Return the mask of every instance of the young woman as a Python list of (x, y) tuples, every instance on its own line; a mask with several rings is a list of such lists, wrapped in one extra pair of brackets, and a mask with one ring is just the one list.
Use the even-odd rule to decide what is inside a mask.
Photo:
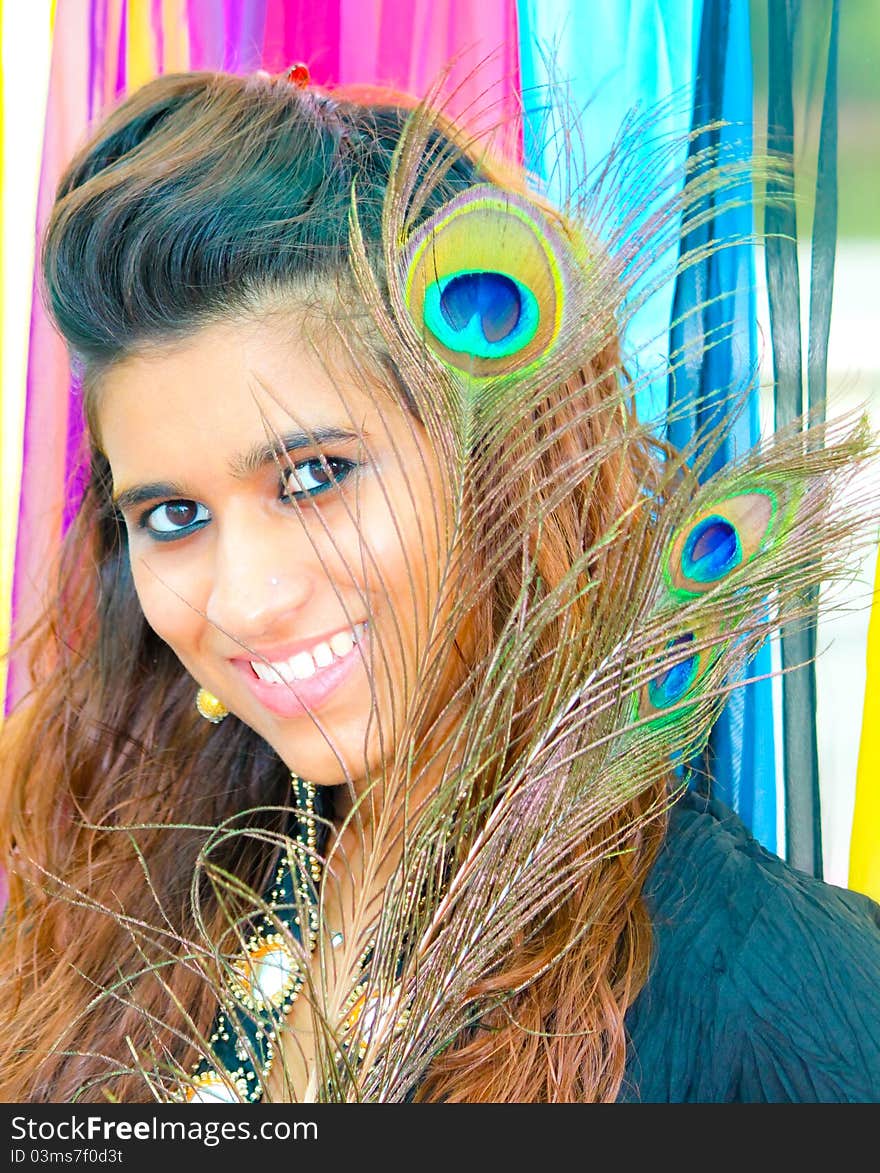
[(62, 554), (57, 598), (32, 637), (34, 689), (2, 730), (2, 837), (11, 890), (1, 943), (4, 1100), (272, 1099), (525, 1101), (876, 1099), (880, 1093), (880, 927), (871, 901), (804, 878), (761, 850), (730, 813), (681, 792), (673, 762), (704, 740), (731, 672), (768, 633), (767, 596), (777, 616), (793, 616), (854, 524), (832, 494), (869, 450), (859, 433), (817, 449), (783, 441), (699, 490), (684, 458), (657, 448), (633, 415), (614, 322), (634, 257), (528, 194), (426, 113), (348, 102), (268, 77), (164, 76), (126, 100), (100, 127), (63, 176), (42, 255), (47, 300), (81, 377), (90, 441), (91, 481)]

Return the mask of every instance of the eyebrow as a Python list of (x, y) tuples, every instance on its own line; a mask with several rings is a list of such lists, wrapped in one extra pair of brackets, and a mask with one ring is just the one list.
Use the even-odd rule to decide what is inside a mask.
[[(229, 463), (230, 471), (235, 478), (245, 478), (269, 463), (277, 462), (281, 456), (305, 449), (319, 447), (327, 444), (363, 440), (365, 433), (335, 427), (315, 428), (308, 433), (297, 431), (280, 434), (274, 442), (255, 445), (244, 453), (236, 456)], [(126, 488), (113, 495), (113, 504), (121, 511), (131, 509), (145, 502), (161, 498), (187, 498), (188, 494), (185, 488), (175, 482), (151, 482)]]
[(268, 463), (277, 462), (281, 456), (303, 449), (320, 447), (328, 444), (360, 440), (364, 438), (365, 433), (334, 427), (314, 428), (309, 432), (294, 431), (281, 434), (272, 442), (255, 445), (245, 453), (235, 457), (228, 463), (233, 476), (241, 478), (251, 475)]
[(144, 502), (158, 498), (186, 498), (186, 493), (180, 486), (170, 482), (153, 482), (127, 488), (113, 495), (113, 505), (121, 511), (133, 508)]

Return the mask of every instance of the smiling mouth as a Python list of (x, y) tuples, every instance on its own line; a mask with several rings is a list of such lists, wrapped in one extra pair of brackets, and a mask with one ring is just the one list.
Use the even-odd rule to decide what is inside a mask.
[(338, 632), (328, 640), (315, 644), (311, 649), (300, 651), (284, 661), (254, 660), (249, 661), (251, 670), (257, 678), (266, 683), (280, 685), (286, 685), (307, 680), (323, 669), (327, 668), (348, 656), (354, 647), (363, 641), (368, 625), (365, 621), (349, 629)]

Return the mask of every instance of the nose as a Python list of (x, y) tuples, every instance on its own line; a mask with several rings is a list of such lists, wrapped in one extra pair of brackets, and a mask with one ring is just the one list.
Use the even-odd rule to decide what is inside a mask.
[(314, 551), (303, 535), (290, 525), (278, 526), (265, 518), (255, 517), (252, 510), (239, 517), (227, 516), (217, 530), (212, 580), (206, 610), (207, 619), (225, 632), (246, 644), (254, 640), (289, 635), (298, 611), (305, 607), (316, 592), (319, 577), (327, 578)]

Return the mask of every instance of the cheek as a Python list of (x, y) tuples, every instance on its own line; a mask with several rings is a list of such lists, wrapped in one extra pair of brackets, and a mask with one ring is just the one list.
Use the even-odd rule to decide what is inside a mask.
[(397, 624), (424, 620), (426, 611), (435, 598), (441, 569), (440, 544), (443, 523), (437, 514), (437, 500), (432, 487), (421, 468), (408, 477), (396, 472), (383, 478), (381, 485), (372, 486), (360, 503), (360, 531), (368, 589), (379, 600), (394, 601)]
[(176, 567), (173, 573), (159, 565), (162, 559), (151, 559), (148, 555), (131, 557), (131, 567), (134, 585), (146, 621), (159, 637), (171, 647), (183, 662), (191, 661), (196, 650), (199, 636), (204, 626), (203, 612), (205, 602), (204, 587), (199, 578), (191, 569), (188, 574), (183, 567)]

